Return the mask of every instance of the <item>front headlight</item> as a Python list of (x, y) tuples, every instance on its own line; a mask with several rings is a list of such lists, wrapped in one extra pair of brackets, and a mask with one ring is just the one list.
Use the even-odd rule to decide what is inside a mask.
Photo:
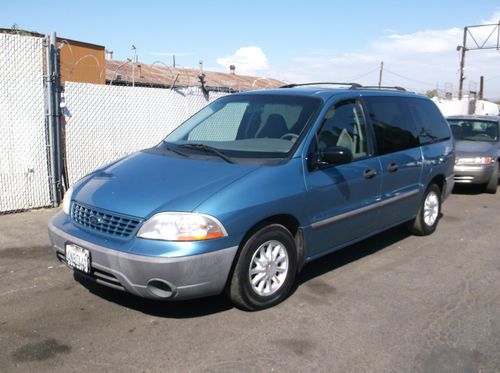
[(216, 219), (207, 215), (192, 213), (185, 213), (163, 212), (155, 215), (145, 222), (137, 234), (137, 237), (156, 240), (177, 241), (195, 241), (213, 239), (227, 236), (227, 233), (221, 223)]
[(66, 192), (63, 199), (62, 205), (62, 209), (65, 214), (69, 215), (70, 213), (70, 207), (73, 190), (73, 189), (71, 186)]
[(456, 165), (488, 165), (494, 162), (492, 157), (468, 157), (466, 158), (457, 158), (455, 162)]

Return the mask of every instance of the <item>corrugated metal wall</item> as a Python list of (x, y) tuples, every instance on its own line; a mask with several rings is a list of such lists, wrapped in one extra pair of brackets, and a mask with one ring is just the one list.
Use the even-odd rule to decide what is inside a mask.
[(58, 46), (60, 49), (60, 57), (61, 83), (65, 83), (66, 81), (83, 82), (98, 84), (105, 84), (106, 75), (105, 48), (103, 47), (64, 39), (59, 41)]

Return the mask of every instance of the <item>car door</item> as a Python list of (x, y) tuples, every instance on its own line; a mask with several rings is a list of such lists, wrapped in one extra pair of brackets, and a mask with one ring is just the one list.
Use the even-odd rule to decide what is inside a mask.
[(378, 159), (373, 157), (373, 145), (370, 139), (362, 104), (356, 98), (336, 103), (330, 107), (322, 120), (322, 125), (311, 145), (308, 157), (321, 157), (321, 153), (328, 147), (339, 146), (350, 149), (353, 155), (352, 162), (340, 165), (331, 165), (324, 167), (309, 168), (305, 174), (305, 180), (307, 191), (307, 213), (311, 222), (310, 233), (307, 244), (309, 257), (314, 257), (339, 247), (370, 233), (375, 229), (378, 211), (376, 205), (380, 198), (381, 178), (381, 167)]
[(372, 96), (363, 98), (374, 133), (382, 171), (381, 202), (379, 224), (380, 229), (403, 222), (413, 217), (417, 212), (421, 197), (422, 187), (420, 183), (423, 163), (423, 157), (416, 125), (411, 115), (406, 97), (388, 96)]

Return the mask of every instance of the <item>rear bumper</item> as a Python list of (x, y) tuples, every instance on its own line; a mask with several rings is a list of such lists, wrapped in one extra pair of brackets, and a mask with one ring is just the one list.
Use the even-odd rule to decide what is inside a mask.
[(490, 178), (493, 171), (493, 165), (491, 166), (455, 166), (455, 183), (478, 184), (484, 184), (488, 182)]
[(90, 251), (92, 269), (90, 274), (84, 276), (90, 278), (103, 285), (128, 292), (142, 297), (154, 299), (187, 299), (219, 294), (224, 288), (237, 250), (236, 246), (223, 249), (208, 253), (174, 258), (143, 256), (118, 251), (86, 241), (71, 235), (58, 228), (50, 221), (49, 226), (49, 235), (56, 254), (60, 261), (65, 262), (65, 247), (67, 243), (73, 243)]

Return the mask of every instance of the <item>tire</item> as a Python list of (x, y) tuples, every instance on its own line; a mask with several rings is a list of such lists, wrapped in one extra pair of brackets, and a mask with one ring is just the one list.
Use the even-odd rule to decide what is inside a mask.
[(276, 305), (288, 296), (294, 284), (297, 271), (297, 251), (294, 239), (289, 231), (281, 225), (273, 224), (264, 227), (253, 234), (244, 244), (239, 254), (230, 282), (226, 291), (233, 304), (239, 308), (250, 311), (261, 310)]
[(409, 223), (408, 227), (411, 233), (415, 235), (422, 236), (430, 235), (436, 230), (441, 214), (441, 190), (436, 184), (432, 184), (427, 188), (417, 214), (414, 220)]
[(495, 194), (497, 193), (498, 182), (499, 176), (499, 164), (498, 162), (496, 163), (489, 181), (486, 185), (485, 187), (485, 191), (486, 193)]

